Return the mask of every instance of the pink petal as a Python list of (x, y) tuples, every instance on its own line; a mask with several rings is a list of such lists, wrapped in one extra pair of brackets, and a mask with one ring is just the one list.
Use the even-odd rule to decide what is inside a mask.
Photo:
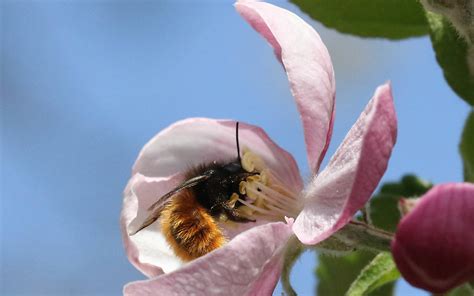
[(163, 273), (163, 271), (168, 272), (176, 269), (182, 265), (181, 261), (171, 252), (163, 236), (160, 231), (160, 224), (156, 222), (133, 236), (129, 236), (129, 233), (136, 229), (145, 218), (147, 214), (146, 209), (160, 196), (166, 193), (175, 187), (178, 183), (178, 176), (167, 178), (151, 178), (136, 174), (129, 182), (124, 192), (124, 196), (123, 207), (120, 221), (121, 225), (122, 237), (129, 260), (136, 268), (149, 277), (153, 277)]
[(399, 224), (395, 237), (392, 243), (392, 250), (395, 261), (404, 278), (413, 285), (435, 293), (443, 293), (469, 280), (474, 279), (474, 184), (466, 183), (453, 183), (436, 186), (423, 196), (413, 211), (403, 218)]
[[(237, 157), (237, 152), (235, 136), (235, 121), (229, 120), (218, 120), (203, 118), (191, 118), (175, 123), (159, 133), (145, 145), (134, 165), (133, 172), (142, 174), (151, 177), (168, 177), (177, 173), (186, 171), (193, 166), (214, 161), (234, 161)], [(297, 164), (291, 155), (273, 142), (261, 128), (241, 122), (239, 126), (239, 138), (242, 154), (243, 148), (248, 148), (262, 158), (265, 162), (288, 186), (296, 191), (302, 190), (303, 184)]]
[(315, 30), (296, 15), (286, 10), (264, 2), (240, 1), (235, 4), (237, 10), (245, 20), (271, 44), (277, 57), (283, 65), (288, 76), (292, 93), (296, 101), (303, 123), (306, 144), (310, 166), (314, 173), (318, 172), (320, 164), (329, 145), (332, 131), (334, 113), (335, 83), (333, 68), (328, 51)]
[(278, 280), (282, 267), (282, 254), (285, 244), (292, 233), (289, 225), (279, 222), (256, 227), (237, 236), (224, 247), (193, 261), (177, 271), (148, 280), (129, 283), (124, 287), (124, 295), (229, 295), (271, 295)]
[(312, 181), (308, 187), (305, 195), (306, 202), (303, 210), (297, 218), (293, 228), (300, 241), (306, 244), (315, 244), (325, 239), (345, 225), (352, 217), (369, 199), (385, 171), (394, 144), (396, 140), (397, 127), (396, 116), (392, 99), (390, 83), (377, 88), (374, 96), (347, 135), (325, 169), (316, 177)]

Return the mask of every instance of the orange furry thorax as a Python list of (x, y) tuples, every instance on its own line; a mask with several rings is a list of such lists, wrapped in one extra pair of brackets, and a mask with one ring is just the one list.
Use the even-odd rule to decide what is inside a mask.
[(161, 213), (161, 217), (160, 221), (162, 231), (167, 241), (176, 255), (185, 261), (190, 261), (208, 253), (220, 247), (225, 244), (226, 240), (217, 223), (204, 207), (199, 204), (195, 196), (189, 190), (184, 190), (174, 196), (172, 200), (166, 206)]

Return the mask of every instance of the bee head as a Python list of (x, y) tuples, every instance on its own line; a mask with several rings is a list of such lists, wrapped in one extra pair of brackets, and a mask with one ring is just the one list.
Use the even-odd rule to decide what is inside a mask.
[(237, 121), (236, 126), (236, 137), (237, 157), (233, 162), (223, 163), (214, 162), (211, 164), (200, 168), (200, 174), (210, 176), (191, 188), (195, 194), (200, 204), (209, 210), (210, 214), (217, 217), (223, 214), (232, 220), (236, 221), (236, 216), (235, 209), (242, 205), (240, 202), (232, 201), (230, 199), (236, 196), (245, 200), (245, 196), (240, 193), (240, 184), (250, 176), (258, 174), (254, 172), (249, 172), (244, 169), (241, 163), (239, 140), (239, 124)]

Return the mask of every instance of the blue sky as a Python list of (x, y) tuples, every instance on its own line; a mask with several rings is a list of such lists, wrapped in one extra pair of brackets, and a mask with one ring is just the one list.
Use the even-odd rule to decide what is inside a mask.
[[(230, 1), (209, 2), (173, 1), (86, 1), (3, 1), (1, 9), (1, 256), (1, 295), (118, 295), (126, 282), (144, 278), (128, 262), (123, 251), (118, 221), (121, 207), (121, 193), (130, 175), (130, 169), (141, 147), (156, 133), (175, 121), (190, 117), (232, 118), (258, 125), (264, 128), (275, 141), (294, 155), (304, 175), (308, 175), (302, 129), (281, 65), (277, 63), (269, 46), (236, 13)], [(337, 81), (336, 119), (329, 155), (333, 153), (379, 84), (388, 80), (392, 82), (399, 123), (398, 142), (383, 180), (397, 180), (404, 174), (412, 172), (436, 183), (462, 180), (458, 142), (469, 107), (455, 95), (444, 80), (427, 37), (395, 42), (377, 39), (363, 39), (340, 34), (312, 21), (291, 4), (283, 2), (277, 3), (297, 13), (317, 29), (332, 55)], [(316, 263), (314, 254), (308, 252), (299, 260), (292, 277), (300, 295), (313, 294), (315, 282), (312, 272)], [(398, 295), (424, 295), (404, 283), (399, 288)]]

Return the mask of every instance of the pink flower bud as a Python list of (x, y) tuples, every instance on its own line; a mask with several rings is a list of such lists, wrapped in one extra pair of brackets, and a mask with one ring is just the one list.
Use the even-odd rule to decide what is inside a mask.
[(474, 184), (466, 183), (450, 183), (436, 186), (423, 196), (413, 210), (401, 220), (392, 245), (392, 250), (395, 261), (404, 278), (413, 285), (435, 293), (443, 293), (467, 281), (474, 279)]

